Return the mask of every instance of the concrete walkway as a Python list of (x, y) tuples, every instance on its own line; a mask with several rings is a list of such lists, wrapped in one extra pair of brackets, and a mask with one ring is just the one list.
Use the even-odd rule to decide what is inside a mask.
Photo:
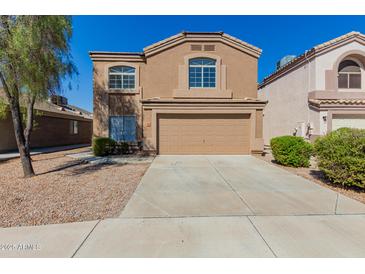
[[(48, 153), (61, 151), (74, 149), (79, 148), (91, 146), (88, 144), (77, 144), (75, 145), (61, 146), (51, 147), (37, 148), (31, 149), (31, 155), (35, 155), (44, 153)], [(12, 152), (0, 153), (0, 162), (3, 161), (9, 160), (14, 158), (18, 158), (20, 156), (18, 151), (14, 151)]]
[[(8, 228), (0, 229), (0, 256), (7, 257), (178, 257), (365, 257), (365, 205), (288, 172), (251, 156), (157, 156), (126, 207), (118, 218), (89, 222), (31, 227)], [(23, 246), (27, 244), (31, 246), (26, 250)]]

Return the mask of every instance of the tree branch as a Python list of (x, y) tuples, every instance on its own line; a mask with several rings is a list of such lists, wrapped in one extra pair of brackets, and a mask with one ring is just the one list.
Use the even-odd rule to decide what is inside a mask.
[(9, 90), (9, 88), (1, 71), (0, 72), (0, 80), (1, 82), (8, 100), (11, 100), (11, 94)]

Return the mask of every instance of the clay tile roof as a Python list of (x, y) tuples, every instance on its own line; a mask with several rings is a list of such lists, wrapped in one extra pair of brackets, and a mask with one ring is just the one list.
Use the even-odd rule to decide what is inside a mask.
[(263, 82), (259, 86), (260, 89), (277, 78), (306, 59), (314, 55), (314, 54), (329, 48), (343, 42), (353, 39), (359, 38), (365, 42), (365, 35), (359, 32), (355, 31), (350, 32), (338, 37), (323, 43), (315, 46), (301, 54), (271, 74), (264, 78)]
[(309, 99), (309, 101), (311, 104), (318, 105), (357, 105), (365, 105), (365, 99)]

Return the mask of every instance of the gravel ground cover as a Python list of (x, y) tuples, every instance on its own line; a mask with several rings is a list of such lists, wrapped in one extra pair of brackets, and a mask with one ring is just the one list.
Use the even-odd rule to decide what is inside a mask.
[(335, 185), (328, 181), (324, 176), (322, 172), (318, 169), (314, 160), (311, 160), (311, 165), (307, 168), (296, 168), (284, 166), (277, 164), (274, 159), (271, 153), (268, 153), (263, 156), (257, 155), (258, 158), (266, 161), (274, 165), (284, 169), (292, 173), (310, 180), (315, 183), (333, 190), (346, 196), (359, 201), (365, 204), (365, 191), (363, 190), (352, 188), (344, 187), (340, 185)]
[(65, 155), (88, 150), (86, 148), (32, 156), (34, 168), (37, 176), (24, 180), (19, 158), (0, 163), (0, 227), (4, 227), (61, 223), (94, 220), (118, 216), (130, 198), (150, 164), (89, 164)]

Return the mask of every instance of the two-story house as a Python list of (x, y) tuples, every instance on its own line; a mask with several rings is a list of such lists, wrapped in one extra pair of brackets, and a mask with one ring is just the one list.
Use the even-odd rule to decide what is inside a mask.
[(262, 50), (258, 48), (222, 32), (182, 32), (145, 48), (142, 53), (110, 52), (90, 52), (94, 70), (94, 116), (93, 131), (95, 136), (107, 136), (119, 141), (125, 141), (140, 144), (143, 149), (161, 154), (249, 154), (263, 151), (262, 120), (263, 108), (267, 102), (257, 99), (257, 62)]
[(312, 140), (331, 131), (342, 127), (365, 128), (365, 36), (358, 32), (351, 32), (337, 38), (316, 46), (281, 66), (272, 74), (265, 78), (260, 85), (258, 98), (269, 101), (264, 111), (264, 141), (267, 146), (271, 138), (282, 135), (295, 135), (304, 137)]

